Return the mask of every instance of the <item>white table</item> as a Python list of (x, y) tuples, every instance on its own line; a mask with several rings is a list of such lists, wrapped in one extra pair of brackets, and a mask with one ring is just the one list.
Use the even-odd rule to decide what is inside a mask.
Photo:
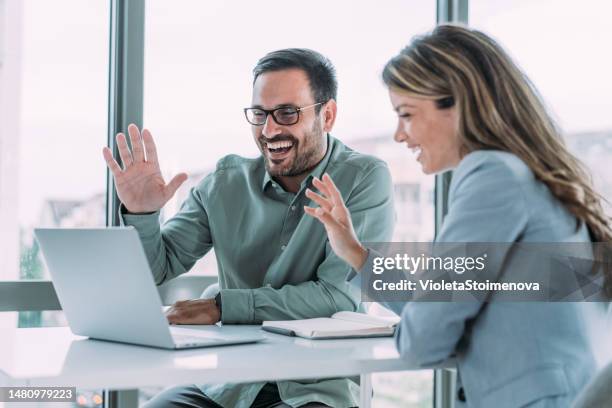
[[(177, 384), (239, 382), (244, 382), (362, 375), (362, 380), (369, 381), (368, 373), (384, 371), (396, 371), (406, 369), (395, 348), (392, 338), (329, 340), (308, 340), (284, 336), (261, 331), (259, 326), (189, 326), (201, 330), (251, 334), (255, 332), (264, 334), (265, 341), (261, 343), (244, 345), (174, 351), (86, 339), (72, 334), (68, 328), (0, 329), (0, 386), (73, 386), (80, 388), (132, 389), (148, 386), (168, 386)], [(370, 392), (366, 391), (362, 393), (362, 407), (369, 406)]]

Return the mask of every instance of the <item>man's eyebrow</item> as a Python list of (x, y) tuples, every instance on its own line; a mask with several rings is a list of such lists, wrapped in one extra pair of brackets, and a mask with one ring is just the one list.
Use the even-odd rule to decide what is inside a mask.
[[(275, 105), (273, 108), (270, 109), (275, 109), (285, 107), (294, 107), (299, 106), (292, 103), (283, 103)], [(265, 109), (262, 105), (258, 104), (255, 104), (251, 106), (252, 108)]]

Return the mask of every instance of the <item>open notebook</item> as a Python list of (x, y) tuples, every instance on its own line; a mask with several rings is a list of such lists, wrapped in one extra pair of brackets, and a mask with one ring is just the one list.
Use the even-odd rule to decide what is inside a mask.
[(367, 315), (362, 313), (348, 312), (345, 311), (336, 313), (329, 318), (317, 318), (298, 320), (276, 321), (264, 321), (262, 325), (262, 329), (270, 332), (292, 336), (296, 336), (311, 339), (347, 338), (356, 337), (372, 337), (393, 336), (396, 324), (400, 321), (399, 317), (395, 318), (386, 318)]

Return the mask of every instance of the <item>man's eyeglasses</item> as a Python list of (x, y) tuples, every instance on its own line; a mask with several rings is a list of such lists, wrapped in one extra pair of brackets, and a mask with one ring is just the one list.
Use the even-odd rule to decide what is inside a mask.
[(274, 120), (277, 124), (286, 126), (295, 124), (299, 121), (300, 113), (303, 110), (315, 107), (324, 103), (325, 102), (320, 102), (308, 106), (302, 107), (285, 106), (270, 110), (259, 108), (245, 108), (244, 110), (247, 121), (252, 125), (257, 126), (261, 126), (265, 124), (269, 114), (271, 114)]

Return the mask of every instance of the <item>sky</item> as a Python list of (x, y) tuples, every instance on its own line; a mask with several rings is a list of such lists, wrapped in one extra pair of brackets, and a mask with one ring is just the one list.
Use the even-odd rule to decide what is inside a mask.
[[(427, 31), (435, 25), (435, 0), (390, 0), (375, 2), (340, 0), (290, 4), (279, 0), (255, 3), (243, 1), (221, 2), (147, 0), (146, 20), (144, 122), (156, 138), (163, 169), (171, 172), (209, 169), (224, 153), (257, 154), (241, 109), (251, 102), (251, 68), (265, 52), (284, 47), (310, 47), (328, 56), (337, 67), (339, 83), (339, 115), (333, 134), (346, 140), (392, 133), (396, 122), (379, 75), (384, 63), (416, 34)], [(36, 224), (44, 198), (85, 198), (105, 188), (105, 166), (100, 152), (106, 141), (106, 118), (108, 71), (108, 2), (96, 0), (24, 0), (23, 4), (21, 100), (20, 113), (20, 221), (27, 225)], [(612, 3), (602, 0), (586, 0), (579, 3), (541, 0), (470, 1), (470, 19), (473, 26), (485, 30), (500, 41), (532, 79), (566, 132), (611, 129), (612, 59), (608, 42), (612, 35), (612, 26), (604, 20), (612, 13)]]

